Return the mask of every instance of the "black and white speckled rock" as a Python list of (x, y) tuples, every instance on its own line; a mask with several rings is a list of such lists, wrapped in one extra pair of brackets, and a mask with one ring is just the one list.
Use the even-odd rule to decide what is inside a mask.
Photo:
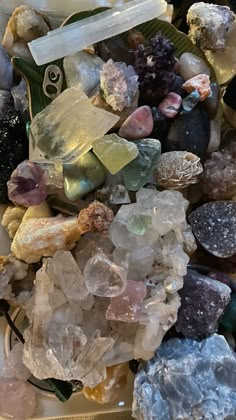
[(153, 359), (146, 363), (136, 376), (134, 386), (133, 415), (138, 420), (224, 420), (236, 420), (236, 358), (224, 337), (215, 334), (200, 342), (191, 340), (174, 338), (162, 344)]
[(236, 254), (236, 202), (230, 201), (215, 201), (213, 202), (209, 202), (201, 206), (192, 212), (189, 219), (195, 237), (200, 244), (210, 253), (217, 257), (226, 258)]
[(224, 311), (230, 300), (231, 290), (227, 285), (203, 275), (196, 271), (189, 269), (187, 274), (184, 278), (184, 286), (179, 292), (181, 299), (181, 305), (178, 312), (178, 318), (175, 327), (177, 331), (182, 333), (186, 338), (199, 339), (205, 338), (215, 332), (217, 332), (219, 321)]

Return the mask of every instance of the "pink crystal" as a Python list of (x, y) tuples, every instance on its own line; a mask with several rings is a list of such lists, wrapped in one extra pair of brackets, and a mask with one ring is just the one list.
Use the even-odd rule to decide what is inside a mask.
[(47, 197), (46, 178), (45, 172), (42, 168), (31, 162), (27, 160), (25, 160), (17, 166), (17, 167), (13, 172), (10, 179), (7, 184), (8, 188), (8, 195), (10, 200), (20, 205), (27, 207), (38, 205), (44, 201)]
[(126, 139), (142, 139), (149, 136), (153, 130), (154, 123), (150, 106), (142, 106), (133, 112), (126, 120), (121, 127), (118, 134), (122, 137)]
[(182, 100), (181, 96), (173, 92), (169, 92), (159, 105), (158, 107), (161, 112), (168, 118), (174, 118), (177, 114), (180, 108)]
[(194, 77), (193, 77), (185, 82), (182, 87), (185, 90), (189, 93), (190, 93), (196, 89), (198, 92), (200, 96), (200, 101), (204, 101), (211, 93), (210, 80), (209, 76), (205, 74), (200, 74)]
[(28, 384), (18, 380), (10, 379), (8, 380), (0, 380), (0, 416), (4, 418), (11, 419), (22, 420), (31, 418), (35, 410), (36, 402), (35, 394), (32, 387)]
[(107, 320), (121, 321), (126, 322), (134, 322), (138, 321), (141, 313), (141, 306), (146, 295), (147, 290), (145, 285), (143, 282), (139, 281), (128, 280), (126, 289), (122, 294), (118, 296), (111, 299), (110, 304), (106, 312), (106, 316)]

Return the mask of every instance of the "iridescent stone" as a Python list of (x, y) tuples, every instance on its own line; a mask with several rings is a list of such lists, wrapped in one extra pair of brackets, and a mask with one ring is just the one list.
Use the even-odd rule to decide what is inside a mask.
[(127, 189), (133, 191), (137, 191), (145, 185), (149, 180), (153, 173), (155, 167), (161, 155), (161, 144), (159, 140), (153, 139), (143, 139), (135, 141), (139, 154), (132, 162), (125, 166), (125, 167), (122, 171)]
[(138, 76), (133, 67), (122, 62), (115, 62), (111, 59), (106, 63), (105, 63), (102, 69), (100, 77), (100, 83), (101, 89), (103, 93), (104, 98), (109, 105), (115, 110), (122, 111), (126, 107), (130, 107), (132, 104), (135, 97), (139, 90)]
[(161, 102), (158, 107), (161, 112), (168, 118), (174, 118), (177, 114), (180, 108), (182, 100), (181, 96), (176, 93), (172, 92), (169, 92), (166, 96)]
[(188, 112), (189, 112), (197, 105), (200, 100), (200, 94), (199, 94), (197, 89), (194, 89), (193, 92), (192, 92), (182, 100), (182, 105), (183, 111)]
[(193, 78), (187, 80), (183, 85), (183, 89), (187, 91), (189, 93), (193, 92), (196, 88), (200, 96), (200, 101), (204, 101), (211, 93), (210, 80), (209, 76), (205, 74), (198, 74), (198, 75), (193, 77)]
[(138, 156), (139, 152), (137, 147), (137, 145), (124, 139), (115, 134), (111, 134), (105, 136), (93, 144), (93, 150), (96, 155), (101, 161), (111, 174), (115, 174), (130, 162)]
[(103, 166), (97, 158), (92, 153), (88, 152), (83, 156), (76, 161), (72, 163), (64, 163), (63, 167), (64, 177), (64, 189), (66, 197), (70, 200), (74, 201), (85, 196), (98, 187), (104, 183), (106, 174), (105, 170)]
[(191, 53), (186, 52), (181, 55), (178, 64), (178, 71), (181, 77), (186, 81), (200, 74), (206, 74), (210, 77), (210, 71), (209, 67), (206, 62), (203, 59), (196, 55)]
[(236, 203), (232, 201), (216, 201), (214, 202), (209, 202), (199, 207), (190, 214), (189, 219), (194, 234), (199, 243), (210, 253), (217, 257), (226, 258), (236, 254)]
[(123, 267), (118, 266), (110, 261), (104, 253), (98, 253), (88, 260), (85, 266), (84, 270), (85, 282), (86, 286), (90, 293), (94, 294), (95, 296), (106, 297), (113, 297), (118, 296), (123, 293), (127, 286), (127, 276), (126, 272)]
[(102, 404), (115, 402), (118, 399), (120, 392), (125, 386), (127, 382), (127, 378), (129, 370), (128, 363), (107, 367), (106, 370), (106, 378), (94, 388), (84, 387), (83, 389), (83, 393), (87, 399), (96, 403)]
[(10, 179), (7, 183), (9, 199), (15, 203), (27, 207), (38, 205), (44, 201), (47, 197), (46, 176), (45, 171), (41, 168), (32, 162), (25, 160), (17, 166), (17, 167), (13, 172)]
[(233, 11), (227, 6), (217, 5), (213, 4), (209, 4), (202, 2), (195, 2), (189, 9), (187, 15), (187, 22), (190, 27), (189, 32), (189, 36), (192, 42), (202, 49), (213, 49), (211, 50), (221, 49), (225, 47), (225, 41), (226, 35), (235, 19)]
[(2, 379), (0, 382), (0, 415), (4, 418), (19, 420), (23, 420), (31, 418), (34, 413), (36, 406), (36, 398), (35, 393), (31, 385), (22, 381), (13, 379), (5, 380)]
[(42, 111), (33, 118), (30, 128), (31, 138), (31, 150), (30, 159), (36, 161), (45, 159), (53, 161), (57, 160), (69, 163), (75, 161), (90, 150), (95, 140), (104, 136), (120, 118), (115, 115), (93, 106), (87, 96), (81, 90), (74, 88), (69, 88), (62, 93), (49, 105)]
[(89, 96), (95, 88), (99, 85), (100, 81), (100, 72), (102, 69), (104, 62), (101, 58), (94, 54), (90, 54), (85, 51), (80, 51), (75, 54), (65, 57), (63, 64), (66, 80), (67, 86), (68, 88), (72, 87), (76, 87), (81, 89), (85, 94)]
[(184, 283), (183, 288), (179, 291), (181, 298), (181, 305), (178, 312), (178, 318), (175, 327), (177, 331), (182, 333), (186, 338), (197, 339), (202, 339), (217, 331), (221, 316), (222, 316), (230, 300), (231, 290), (228, 286), (216, 280), (214, 280), (197, 272), (189, 269), (188, 272), (184, 279)]
[(106, 318), (113, 321), (134, 322), (138, 321), (141, 315), (141, 309), (143, 301), (147, 293), (147, 289), (143, 282), (139, 281), (128, 280), (126, 289), (123, 293), (116, 297), (112, 297), (109, 305), (106, 312)]
[(153, 130), (154, 123), (152, 113), (150, 107), (146, 105), (136, 109), (127, 119), (122, 125), (118, 133), (122, 137), (129, 139), (141, 139), (149, 136)]

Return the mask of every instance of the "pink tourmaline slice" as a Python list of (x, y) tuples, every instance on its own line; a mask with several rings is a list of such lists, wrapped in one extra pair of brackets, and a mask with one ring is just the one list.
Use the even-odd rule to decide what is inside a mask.
[(143, 106), (136, 109), (125, 121), (118, 132), (119, 136), (129, 140), (134, 139), (132, 140), (138, 139), (142, 139), (149, 136), (153, 132), (154, 123), (152, 114), (150, 106)]
[(174, 118), (177, 114), (179, 111), (181, 104), (182, 100), (181, 96), (173, 92), (169, 92), (159, 105), (158, 107), (161, 112), (168, 118)]
[(33, 390), (32, 386), (22, 381), (13, 379), (6, 380), (0, 380), (0, 414), (1, 418), (20, 420), (30, 419), (34, 412), (36, 406), (36, 402), (35, 393)]
[(141, 313), (141, 306), (146, 295), (147, 291), (146, 287), (143, 282), (139, 281), (128, 280), (127, 287), (124, 292), (120, 295), (116, 297), (112, 298), (106, 312), (106, 316), (107, 320), (121, 321), (126, 322), (134, 322), (138, 321)]

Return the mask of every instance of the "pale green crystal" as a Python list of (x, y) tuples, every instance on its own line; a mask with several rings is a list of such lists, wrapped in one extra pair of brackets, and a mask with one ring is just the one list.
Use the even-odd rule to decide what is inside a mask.
[(99, 140), (96, 141), (93, 146), (93, 150), (96, 155), (101, 161), (111, 174), (115, 174), (130, 162), (138, 156), (138, 149), (135, 144), (124, 139), (115, 134), (111, 134), (105, 136)]
[(42, 111), (33, 118), (30, 128), (30, 139), (31, 143), (30, 150), (30, 159), (36, 161), (45, 160), (67, 162), (73, 162), (88, 152), (92, 147), (94, 141), (104, 136), (118, 121), (119, 117), (102, 109), (93, 106), (86, 95), (81, 90), (74, 88), (68, 88), (61, 94), (49, 105)]
[(127, 229), (128, 231), (137, 235), (143, 235), (146, 233), (147, 229), (152, 223), (152, 217), (144, 214), (135, 214), (137, 215), (132, 215), (129, 219), (127, 225)]
[(64, 164), (64, 189), (66, 197), (70, 200), (74, 201), (78, 199), (83, 197), (104, 183), (106, 173), (104, 168), (100, 161), (90, 152), (89, 152), (83, 156), (73, 163)]

